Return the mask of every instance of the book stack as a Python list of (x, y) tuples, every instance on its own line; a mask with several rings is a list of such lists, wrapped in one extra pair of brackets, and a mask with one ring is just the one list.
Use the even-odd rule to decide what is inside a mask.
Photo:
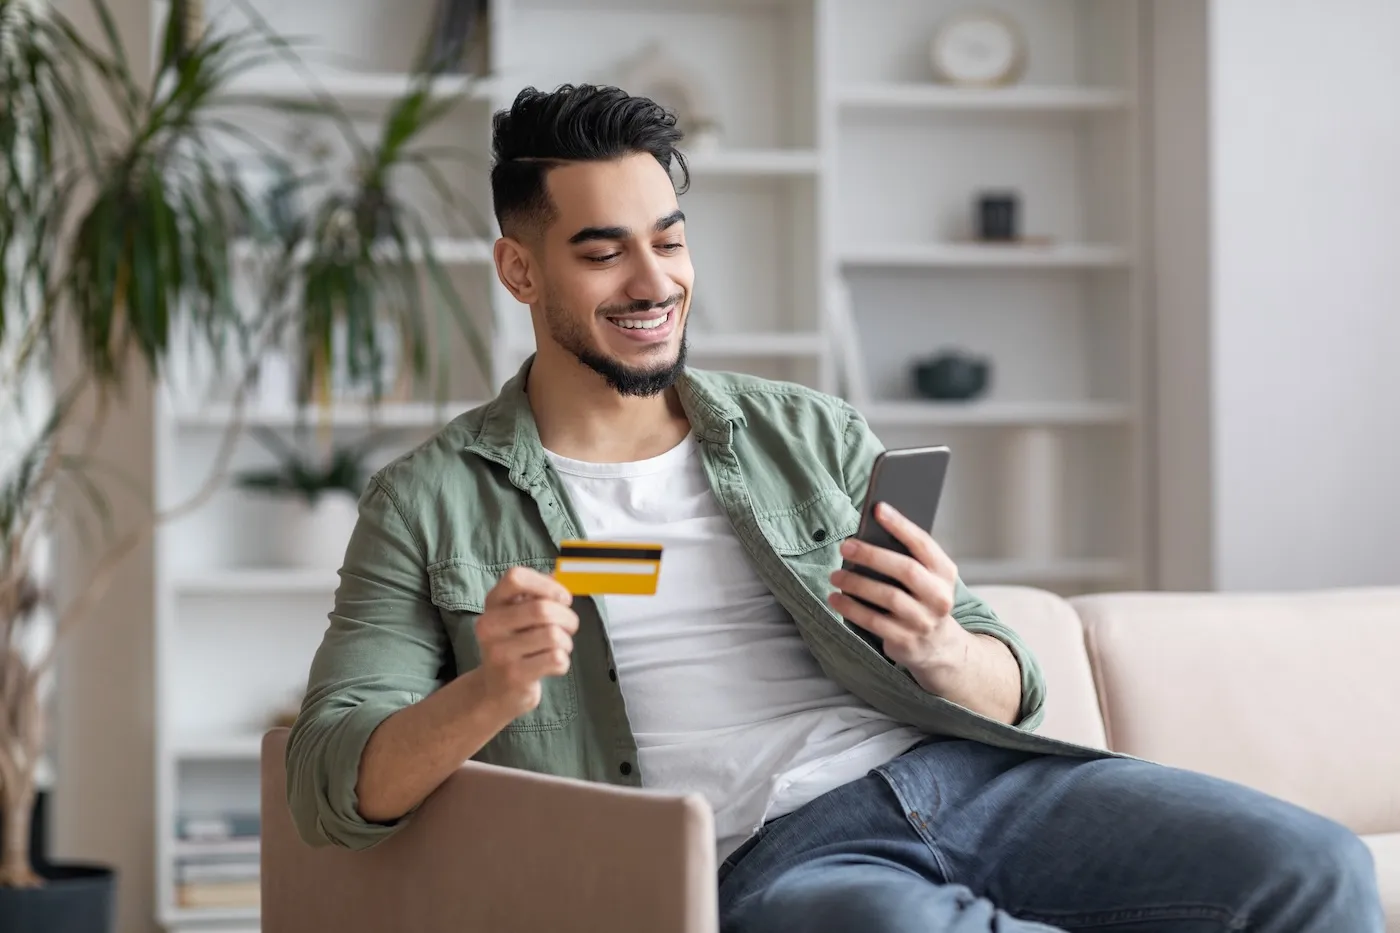
[(258, 908), (260, 901), (259, 863), (259, 820), (257, 814), (228, 813), (181, 816), (178, 832), (180, 841), (175, 866), (176, 899), (179, 906), (193, 908)]

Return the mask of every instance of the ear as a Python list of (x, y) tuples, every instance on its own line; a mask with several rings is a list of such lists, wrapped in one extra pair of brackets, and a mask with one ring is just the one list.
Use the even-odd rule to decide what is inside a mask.
[(527, 246), (519, 240), (503, 236), (495, 241), (493, 254), (499, 280), (517, 301), (526, 305), (532, 305), (539, 298), (540, 284), (537, 266), (533, 255)]

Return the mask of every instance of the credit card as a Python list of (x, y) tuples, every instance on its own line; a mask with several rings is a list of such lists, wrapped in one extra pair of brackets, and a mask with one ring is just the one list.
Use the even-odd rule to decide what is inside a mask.
[(554, 576), (574, 595), (581, 596), (610, 594), (619, 595), (655, 595), (663, 549), (660, 544), (569, 540), (561, 542), (561, 552), (555, 563)]

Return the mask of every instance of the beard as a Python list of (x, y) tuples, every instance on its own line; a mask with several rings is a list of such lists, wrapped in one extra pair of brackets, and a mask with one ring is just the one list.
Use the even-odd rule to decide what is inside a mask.
[[(631, 367), (607, 355), (593, 345), (590, 330), (562, 307), (551, 301), (545, 304), (546, 324), (551, 338), (588, 368), (603, 378), (613, 390), (624, 396), (651, 397), (671, 388), (685, 368), (688, 347), (685, 325), (682, 329), (679, 349), (674, 360), (647, 367)], [(614, 314), (680, 306), (682, 295), (669, 301), (658, 303), (646, 302), (631, 306), (599, 309), (598, 315)]]

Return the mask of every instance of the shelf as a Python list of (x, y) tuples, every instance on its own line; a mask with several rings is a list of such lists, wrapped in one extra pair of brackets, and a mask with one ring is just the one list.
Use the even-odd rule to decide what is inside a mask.
[[(260, 409), (246, 405), (241, 414), (244, 425), (274, 428), (317, 427), (327, 424), (334, 427), (389, 428), (438, 428), (482, 403), (473, 401), (456, 401), (439, 404), (429, 402), (413, 403), (382, 403), (375, 407), (356, 403), (343, 403), (325, 407)], [(172, 415), (178, 427), (190, 429), (223, 429), (230, 424), (234, 416), (234, 407), (230, 404), (217, 404), (196, 409), (178, 410)]]
[(190, 596), (301, 595), (324, 595), (333, 593), (339, 583), (338, 570), (308, 569), (240, 569), (218, 570), (179, 575), (174, 583), (178, 594)]
[[(320, 72), (313, 69), (310, 77), (288, 70), (272, 70), (239, 78), (230, 84), (230, 94), (253, 95), (303, 101), (315, 101), (324, 92), (340, 101), (388, 102), (398, 99), (409, 91), (412, 76), (404, 73), (361, 73), (341, 71)], [(499, 85), (494, 79), (457, 76), (442, 76), (434, 81), (433, 96), (441, 98), (460, 96), (469, 100), (487, 101), (494, 99)]]
[(1076, 401), (1056, 402), (1007, 402), (985, 401), (956, 402), (914, 401), (868, 402), (857, 405), (872, 427), (941, 426), (1104, 425), (1127, 423), (1131, 420), (1131, 409), (1128, 405), (1112, 402)]
[[(168, 908), (164, 911), (163, 922), (169, 926), (184, 926), (202, 924), (256, 923), (260, 917), (260, 907), (183, 907), (177, 906)], [(243, 933), (245, 928), (240, 927), (236, 930), (223, 926), (218, 926), (210, 933)], [(257, 929), (250, 926), (248, 930)]]
[(842, 263), (847, 266), (884, 267), (912, 267), (962, 269), (1018, 269), (1058, 268), (1069, 269), (1114, 268), (1128, 266), (1129, 256), (1127, 250), (1111, 246), (1066, 243), (1041, 246), (1032, 245), (965, 243), (891, 244), (874, 243), (846, 249), (842, 254)]
[(986, 89), (963, 89), (930, 84), (875, 83), (848, 86), (838, 92), (838, 103), (845, 108), (880, 109), (916, 109), (938, 111), (973, 111), (1065, 113), (1108, 112), (1126, 109), (1130, 105), (1127, 92), (1112, 88), (1033, 86)]
[(180, 760), (189, 761), (229, 760), (234, 761), (259, 761), (261, 756), (262, 735), (255, 733), (247, 734), (219, 735), (204, 737), (191, 736), (179, 738), (173, 745), (173, 756)]
[(1127, 563), (1115, 560), (1066, 559), (1050, 561), (996, 560), (975, 560), (958, 562), (959, 576), (971, 586), (980, 585), (1075, 583), (1101, 583), (1124, 579), (1128, 572)]
[(686, 153), (687, 163), (693, 176), (726, 176), (733, 177), (756, 176), (797, 176), (816, 175), (821, 163), (817, 152), (809, 150), (720, 150), (711, 152)]
[[(493, 243), (485, 239), (440, 237), (432, 240), (432, 254), (440, 265), (470, 265), (493, 263)], [(236, 261), (246, 263), (255, 260), (260, 252), (270, 252), (267, 247), (260, 247), (250, 240), (242, 240), (235, 243), (232, 254)], [(416, 243), (411, 243), (408, 252), (412, 260), (421, 260), (423, 255)], [(297, 262), (304, 261), (309, 252), (309, 247), (298, 248), (294, 257)]]
[(175, 840), (172, 847), (172, 853), (176, 859), (230, 856), (255, 856), (260, 854), (260, 839), (256, 838), (234, 838), (226, 840), (199, 841), (180, 839)]

